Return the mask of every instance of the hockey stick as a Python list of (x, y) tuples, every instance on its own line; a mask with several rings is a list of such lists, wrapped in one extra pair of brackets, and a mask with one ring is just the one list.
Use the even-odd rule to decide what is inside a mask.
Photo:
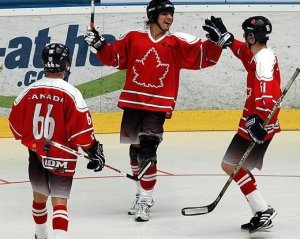
[[(183, 216), (188, 216), (201, 215), (209, 213), (213, 211), (225, 193), (230, 184), (240, 169), (251, 152), (254, 146), (255, 146), (255, 142), (253, 140), (248, 147), (246, 151), (238, 163), (235, 167), (229, 178), (216, 199), (215, 200), (214, 202), (206, 206), (192, 207), (187, 207), (183, 208), (181, 212)], [(275, 104), (265, 121), (264, 120), (263, 127), (267, 125), (277, 110), (286, 94), (300, 72), (300, 68), (297, 68), (282, 93), (282, 94)]]
[[(140, 171), (139, 174), (134, 176), (124, 172), (109, 165), (105, 164), (104, 165), (104, 166), (121, 174), (125, 177), (126, 177), (135, 181), (139, 181), (144, 175), (146, 172), (151, 166), (151, 161), (148, 161), (143, 167)], [(49, 144), (64, 151), (74, 155), (76, 156), (83, 157), (89, 160), (91, 160), (91, 158), (85, 154), (82, 153), (66, 146), (54, 141), (50, 139), (44, 138), (44, 141)]]
[(91, 0), (91, 12), (90, 23), (90, 27), (93, 29), (95, 27), (94, 22), (95, 8), (95, 1), (93, 0)]

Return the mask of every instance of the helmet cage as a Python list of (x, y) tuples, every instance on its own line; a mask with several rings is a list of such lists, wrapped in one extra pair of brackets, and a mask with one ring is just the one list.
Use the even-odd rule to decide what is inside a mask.
[(59, 72), (68, 71), (70, 67), (70, 57), (69, 48), (62, 44), (57, 43), (53, 43), (45, 47), (42, 53), (42, 58), (44, 66), (44, 70), (47, 72), (53, 72), (51, 73)]

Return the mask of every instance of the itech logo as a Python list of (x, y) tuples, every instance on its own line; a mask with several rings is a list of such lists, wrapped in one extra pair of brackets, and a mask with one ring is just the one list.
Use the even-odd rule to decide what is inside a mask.
[[(33, 40), (28, 37), (24, 36), (14, 38), (9, 41), (7, 48), (0, 48), (0, 63), (2, 57), (4, 59), (2, 68), (10, 70), (23, 69), (29, 69), (22, 78), (18, 80), (17, 84), (19, 87), (23, 85), (27, 86), (40, 79), (44, 76), (45, 72), (44, 73), (41, 57), (41, 53), (45, 46), (52, 42), (49, 33), (49, 27), (38, 31), (37, 35)], [(72, 67), (82, 67), (86, 65), (88, 52), (90, 51), (88, 44), (84, 40), (84, 36), (78, 34), (79, 25), (69, 25), (67, 31), (65, 42), (61, 42), (69, 47), (72, 58)], [(102, 66), (103, 64), (97, 59), (95, 54), (91, 52), (88, 61), (92, 66)], [(103, 34), (107, 42), (111, 43), (115, 41), (115, 37), (108, 34)], [(30, 68), (35, 68), (35, 70), (30, 70)], [(77, 50), (75, 51), (75, 46)]]

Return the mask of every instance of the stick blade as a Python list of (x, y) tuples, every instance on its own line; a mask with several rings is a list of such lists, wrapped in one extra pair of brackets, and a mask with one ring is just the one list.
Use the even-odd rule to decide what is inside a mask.
[(186, 216), (190, 216), (201, 215), (209, 213), (209, 210), (207, 206), (203, 206), (205, 207), (189, 207), (183, 208), (181, 212), (182, 214), (182, 215)]
[(207, 214), (213, 211), (216, 205), (217, 204), (213, 203), (206, 206), (194, 207), (186, 207), (181, 210), (182, 215), (187, 216), (191, 216), (202, 215)]

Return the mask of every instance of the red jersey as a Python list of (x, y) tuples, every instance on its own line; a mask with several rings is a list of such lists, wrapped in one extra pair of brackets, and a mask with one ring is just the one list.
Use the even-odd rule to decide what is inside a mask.
[[(235, 39), (231, 47), (230, 47), (233, 52), (242, 62), (245, 68), (248, 73), (247, 78), (247, 98), (244, 107), (242, 117), (239, 124), (238, 133), (245, 138), (251, 140), (247, 133), (245, 121), (248, 116), (255, 114), (259, 116), (264, 121), (267, 117), (281, 95), (281, 81), (277, 58), (274, 52), (268, 48), (264, 48), (254, 55), (246, 45), (246, 44)], [(269, 139), (276, 133), (280, 131), (280, 128), (278, 119), (279, 109), (278, 109), (268, 124), (265, 128), (267, 130), (268, 134), (265, 139)]]
[(54, 173), (65, 176), (74, 176), (76, 165), (76, 156), (72, 155), (52, 146), (49, 151), (44, 151), (44, 137), (48, 138), (67, 146), (77, 150), (78, 146), (87, 150), (94, 141), (94, 131), (90, 113), (84, 100), (80, 92), (70, 84), (62, 79), (45, 78), (34, 83), (29, 87), (23, 90), (14, 103), (9, 118), (10, 127), (14, 137), (27, 147), (37, 153), (44, 167)]
[(98, 58), (103, 64), (116, 67), (121, 70), (127, 69), (125, 85), (121, 92), (118, 103), (118, 107), (123, 108), (130, 108), (161, 112), (166, 112), (169, 116), (174, 109), (178, 93), (179, 83), (179, 75), (181, 69), (191, 69), (193, 70), (200, 69), (215, 65), (220, 57), (222, 50), (220, 47), (214, 44), (209, 40), (202, 42), (199, 38), (183, 33), (166, 33), (160, 38), (156, 40), (151, 36), (150, 30), (142, 31), (130, 31), (113, 44), (106, 44), (102, 50), (97, 53)]

